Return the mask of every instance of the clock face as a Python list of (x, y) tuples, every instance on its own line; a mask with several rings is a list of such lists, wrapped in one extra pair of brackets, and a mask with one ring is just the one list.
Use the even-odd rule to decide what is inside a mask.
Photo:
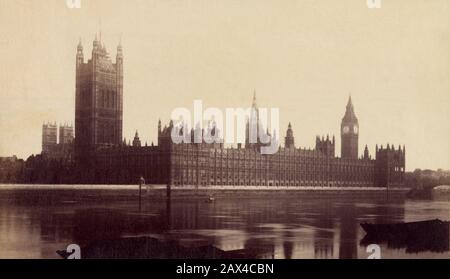
[(350, 129), (349, 128), (348, 126), (344, 126), (343, 128), (343, 132), (344, 134), (348, 133)]
[(358, 126), (355, 125), (353, 128), (353, 131), (356, 135), (358, 132)]

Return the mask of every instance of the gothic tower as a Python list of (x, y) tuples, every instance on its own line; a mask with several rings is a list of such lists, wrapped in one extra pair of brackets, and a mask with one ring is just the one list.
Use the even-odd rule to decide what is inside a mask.
[(122, 47), (119, 43), (117, 50), (116, 63), (112, 62), (106, 48), (97, 37), (93, 40), (92, 58), (84, 63), (83, 47), (80, 41), (77, 48), (76, 61), (76, 97), (75, 120), (75, 143), (76, 155), (79, 159), (88, 157), (93, 150), (100, 147), (105, 147), (119, 145), (122, 139), (122, 113), (123, 109), (122, 105), (123, 93), (123, 60)]
[(44, 123), (42, 129), (42, 153), (48, 153), (52, 152), (55, 148), (57, 144), (57, 127), (56, 123)]
[(262, 126), (260, 125), (259, 116), (259, 111), (256, 100), (256, 92), (254, 92), (252, 104), (252, 106), (250, 110), (250, 114), (248, 120), (247, 118), (245, 137), (245, 148), (253, 148), (259, 150), (260, 145), (259, 138), (260, 129), (262, 129)]
[(295, 148), (295, 144), (294, 139), (292, 127), (290, 121), (288, 127), (286, 134), (285, 141), (285, 147), (288, 148)]
[(354, 112), (354, 109), (351, 98), (350, 96), (346, 107), (346, 111), (341, 123), (341, 157), (349, 159), (358, 159), (358, 141), (359, 129), (358, 120)]

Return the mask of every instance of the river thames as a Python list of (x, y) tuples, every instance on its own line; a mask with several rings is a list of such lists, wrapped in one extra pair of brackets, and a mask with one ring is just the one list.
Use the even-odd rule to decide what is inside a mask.
[[(218, 198), (212, 202), (201, 199), (143, 199), (140, 209), (135, 187), (117, 187), (110, 190), (83, 189), (75, 186), (58, 189), (54, 187), (43, 192), (39, 186), (28, 186), (25, 191), (22, 186), (0, 185), (0, 258), (62, 258), (55, 252), (75, 243), (82, 247), (95, 241), (140, 236), (174, 240), (187, 247), (210, 245), (226, 251), (270, 247), (274, 258), (308, 259), (313, 258), (366, 258), (370, 255), (361, 241), (366, 236), (359, 224), (364, 222), (381, 223), (420, 221), (430, 219), (450, 220), (450, 201), (448, 197), (439, 197), (415, 200), (389, 197), (351, 197), (343, 195), (312, 196), (306, 194), (299, 197), (249, 198)], [(447, 241), (440, 252), (425, 251), (415, 252), (407, 247), (379, 243), (382, 258), (450, 258)]]

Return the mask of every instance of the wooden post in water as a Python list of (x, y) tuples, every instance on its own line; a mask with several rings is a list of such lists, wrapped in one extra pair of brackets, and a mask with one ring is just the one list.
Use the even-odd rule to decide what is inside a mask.
[(145, 180), (141, 175), (139, 182), (139, 211), (141, 210), (141, 206), (142, 192), (142, 184), (145, 184)]
[(170, 199), (171, 195), (171, 187), (169, 182), (167, 185), (166, 191), (166, 195), (167, 199)]
[(389, 183), (387, 183), (386, 188), (386, 199), (389, 200), (390, 194), (389, 187)]

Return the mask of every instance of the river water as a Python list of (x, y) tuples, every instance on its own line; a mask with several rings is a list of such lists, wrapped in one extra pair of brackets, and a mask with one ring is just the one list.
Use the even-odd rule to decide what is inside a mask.
[[(10, 186), (0, 185), (0, 258), (60, 258), (55, 251), (63, 249), (73, 242), (83, 247), (97, 240), (141, 236), (175, 240), (185, 246), (213, 245), (224, 251), (265, 247), (271, 247), (273, 258), (367, 258), (369, 254), (361, 241), (365, 234), (359, 224), (363, 222), (384, 223), (433, 219), (450, 220), (450, 200), (446, 198), (419, 200), (413, 200), (397, 198), (350, 197), (341, 195), (323, 197), (304, 195), (297, 197), (251, 198), (218, 198), (213, 203), (204, 200), (156, 199), (144, 199), (139, 209), (136, 188), (125, 188), (117, 187), (111, 190), (79, 189), (70, 186), (65, 190), (48, 189), (44, 191), (38, 186), (29, 187), (25, 190), (18, 186)], [(422, 251), (413, 253), (406, 247), (394, 247), (385, 243), (377, 243), (380, 247), (381, 258), (450, 258), (449, 247), (444, 247), (443, 252)], [(448, 242), (441, 244), (448, 246)]]

